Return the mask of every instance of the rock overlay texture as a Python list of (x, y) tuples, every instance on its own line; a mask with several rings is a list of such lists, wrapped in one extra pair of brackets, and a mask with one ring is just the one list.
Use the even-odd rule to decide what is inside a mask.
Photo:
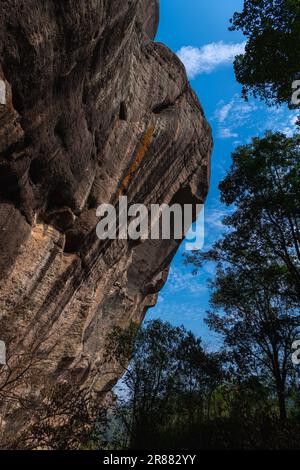
[[(158, 0), (0, 0), (0, 78), (6, 84), (6, 104), (0, 106), (0, 340), (5, 341), (10, 368), (9, 391), (14, 400), (5, 400), (2, 392), (7, 386), (7, 374), (2, 371), (0, 429), (3, 437), (20, 432), (30, 422), (30, 413), (19, 404), (25, 397), (40, 405), (43, 386), (63, 380), (81, 387), (91, 387), (96, 394), (109, 389), (118, 377), (103, 373), (104, 338), (114, 326), (127, 327), (131, 321), (141, 322), (148, 308), (156, 303), (158, 293), (166, 281), (170, 263), (179, 245), (179, 240), (147, 240), (137, 243), (122, 241), (101, 242), (96, 236), (96, 208), (102, 203), (116, 204), (120, 193), (126, 194), (130, 203), (203, 203), (208, 191), (212, 142), (211, 131), (197, 98), (189, 85), (183, 65), (167, 47), (154, 41), (158, 23)], [(37, 380), (31, 377), (29, 363), (39, 371)]]

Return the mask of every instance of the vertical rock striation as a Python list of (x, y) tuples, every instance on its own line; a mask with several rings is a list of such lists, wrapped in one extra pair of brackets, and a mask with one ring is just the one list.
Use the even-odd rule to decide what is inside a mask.
[[(33, 403), (41, 403), (43, 386), (62, 380), (73, 382), (79, 387), (90, 387), (99, 394), (118, 378), (103, 373), (104, 338), (114, 326), (126, 326), (132, 321), (141, 322), (148, 308), (156, 303), (157, 294), (166, 280), (169, 266), (179, 244), (177, 240), (148, 240), (138, 243), (123, 241), (100, 242), (96, 236), (96, 207), (102, 203), (116, 204), (120, 191), (126, 192), (129, 202), (144, 203), (203, 202), (208, 192), (212, 136), (201, 106), (189, 85), (184, 68), (177, 57), (164, 45), (153, 42), (158, 23), (158, 0), (43, 0), (0, 0), (0, 79), (6, 84), (6, 104), (0, 106), (0, 339), (5, 341), (14, 380), (9, 390), (14, 396), (13, 402), (2, 399), (0, 427), (6, 436), (21, 431), (31, 421), (28, 413), (21, 407), (19, 398), (30, 397)], [(39, 371), (37, 378), (30, 375), (30, 367)], [(14, 368), (20, 373), (21, 366), (27, 371), (19, 377)]]

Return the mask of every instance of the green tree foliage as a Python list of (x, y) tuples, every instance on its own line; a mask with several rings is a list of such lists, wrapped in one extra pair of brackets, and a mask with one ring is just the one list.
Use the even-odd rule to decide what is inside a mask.
[(293, 376), (291, 358), (293, 341), (297, 338), (299, 325), (300, 287), (300, 197), (299, 136), (288, 138), (282, 134), (267, 133), (263, 139), (254, 138), (251, 144), (238, 148), (233, 154), (233, 163), (227, 175), (220, 184), (221, 198), (222, 202), (233, 207), (233, 211), (223, 222), (229, 229), (222, 239), (217, 242), (209, 252), (192, 255), (188, 259), (197, 269), (206, 261), (215, 261), (218, 267), (215, 279), (212, 283), (212, 311), (209, 315), (208, 322), (212, 329), (221, 333), (237, 367), (236, 374), (241, 373), (243, 378), (252, 375), (265, 378), (276, 391), (281, 419), (286, 419), (286, 406), (287, 388)]
[(223, 336), (225, 345), (231, 354), (232, 362), (236, 366), (235, 377), (243, 380), (248, 377), (258, 377), (262, 383), (268, 384), (277, 396), (280, 419), (285, 420), (287, 416), (286, 402), (287, 402), (289, 388), (294, 385), (295, 371), (291, 358), (293, 342), (299, 337), (300, 313), (299, 308), (284, 301), (280, 295), (276, 294), (278, 283), (273, 283), (269, 278), (267, 282), (260, 277), (239, 268), (225, 267), (227, 268), (219, 268), (215, 279), (212, 284), (213, 290), (211, 302), (212, 310), (209, 314), (207, 322), (212, 329)]
[(300, 2), (296, 0), (245, 0), (243, 11), (235, 14), (232, 20), (232, 30), (241, 30), (247, 39), (245, 54), (238, 56), (235, 61), (235, 71), (238, 82), (242, 84), (245, 96), (251, 93), (266, 100), (270, 103), (290, 103), (291, 99), (293, 81), (300, 78), (300, 50), (299, 46), (300, 36)]
[[(177, 447), (183, 431), (191, 430), (199, 419), (209, 416), (213, 392), (223, 378), (220, 355), (215, 353), (208, 353), (202, 348), (201, 340), (181, 327), (173, 327), (169, 324), (157, 320), (148, 323), (138, 333), (134, 342), (130, 347), (132, 351), (130, 364), (127, 368), (122, 382), (123, 388), (121, 392), (116, 411), (123, 422), (129, 439), (129, 445), (133, 448)], [(117, 362), (125, 365), (125, 355), (132, 337), (128, 330), (123, 332), (119, 330), (114, 332), (109, 341), (109, 347)]]
[[(200, 340), (182, 327), (178, 328), (159, 321), (153, 321), (145, 324), (139, 332), (135, 343), (131, 341), (133, 328), (124, 331), (116, 330), (109, 340), (112, 354), (124, 364), (125, 357), (121, 351), (132, 350), (132, 359), (126, 370), (115, 406), (110, 448), (155, 449), (175, 448), (222, 449), (252, 449), (295, 448), (299, 447), (299, 418), (296, 386), (290, 395), (289, 406), (289, 419), (283, 422), (278, 421), (276, 400), (267, 375), (254, 373), (253, 362), (251, 357), (251, 366), (245, 374), (242, 368), (238, 369), (234, 355), (228, 356), (223, 352), (213, 353), (205, 351)], [(118, 442), (121, 428), (125, 436)], [(250, 360), (248, 355), (243, 362)]]
[(234, 210), (232, 214), (225, 218), (224, 223), (229, 229), (225, 237), (215, 243), (213, 249), (204, 256), (196, 254), (188, 259), (197, 267), (201, 265), (204, 259), (208, 259), (218, 262), (226, 263), (233, 267), (239, 267), (250, 274), (259, 272), (265, 281), (277, 279), (278, 284), (276, 289), (293, 303), (299, 302), (300, 296), (300, 145), (300, 137), (296, 136), (289, 138), (279, 133), (267, 133), (264, 138), (254, 138), (251, 144), (240, 147), (232, 154), (233, 163), (227, 175), (220, 184), (221, 201), (228, 206), (232, 206)]

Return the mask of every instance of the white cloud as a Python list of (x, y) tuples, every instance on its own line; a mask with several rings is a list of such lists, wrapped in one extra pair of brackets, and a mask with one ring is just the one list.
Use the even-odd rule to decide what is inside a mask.
[(229, 120), (236, 122), (240, 126), (244, 125), (248, 120), (252, 112), (257, 110), (258, 106), (253, 101), (252, 103), (244, 101), (238, 94), (235, 94), (232, 99), (229, 103), (225, 103), (222, 100), (219, 104), (219, 108), (215, 111), (214, 115), (214, 119), (221, 124)]
[(298, 110), (290, 111), (284, 107), (267, 107), (263, 104), (254, 100), (247, 102), (242, 99), (240, 95), (235, 94), (229, 102), (221, 101), (211, 119), (218, 123), (217, 136), (222, 139), (235, 139), (234, 145), (241, 145), (242, 143), (249, 142), (249, 138), (255, 135), (262, 135), (268, 130), (275, 132), (282, 132), (289, 136), (293, 135), (296, 130), (296, 122), (298, 114)]
[(225, 121), (229, 114), (233, 106), (233, 102), (231, 100), (231, 102), (226, 104), (222, 106), (218, 109), (216, 110), (215, 115), (216, 119), (221, 123)]
[(228, 128), (223, 128), (222, 126), (219, 131), (219, 137), (223, 139), (232, 138), (236, 138), (240, 136), (237, 133), (233, 132)]
[(287, 116), (283, 108), (269, 108), (268, 112), (270, 116), (266, 123), (266, 129), (275, 132), (281, 132), (287, 135), (288, 137), (292, 137), (296, 133), (297, 129), (296, 123), (299, 115), (299, 111), (297, 110), (290, 112)]
[(207, 287), (205, 283), (201, 278), (200, 280), (200, 275), (195, 275), (190, 271), (185, 270), (172, 267), (171, 269), (166, 287), (168, 291), (174, 293), (185, 292), (191, 295), (202, 295), (207, 293)]
[[(205, 228), (206, 236), (205, 247), (205, 251), (210, 249), (215, 242), (222, 236), (230, 231), (229, 227), (223, 224), (224, 218), (232, 214), (233, 208), (221, 205), (219, 201), (215, 201), (214, 205), (207, 204), (205, 216)], [(211, 265), (214, 267), (214, 264)]]
[(245, 42), (233, 44), (234, 43), (227, 44), (222, 41), (208, 44), (199, 48), (191, 46), (185, 46), (180, 49), (177, 54), (185, 66), (189, 77), (192, 79), (201, 74), (208, 74), (215, 70), (218, 66), (230, 64), (234, 61), (235, 56), (243, 53), (245, 48)]
[(222, 207), (209, 208), (206, 209), (205, 222), (209, 229), (212, 230), (217, 230), (223, 232), (227, 229), (225, 225), (223, 225), (223, 219), (231, 213), (231, 210), (229, 209), (225, 206), (220, 206)]

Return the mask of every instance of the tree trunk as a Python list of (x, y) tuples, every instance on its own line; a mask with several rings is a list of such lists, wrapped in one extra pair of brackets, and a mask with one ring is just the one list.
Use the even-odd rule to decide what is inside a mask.
[(286, 421), (287, 416), (286, 407), (285, 388), (284, 384), (283, 384), (281, 379), (278, 379), (277, 381), (276, 390), (278, 399), (279, 411), (279, 416), (281, 421)]

